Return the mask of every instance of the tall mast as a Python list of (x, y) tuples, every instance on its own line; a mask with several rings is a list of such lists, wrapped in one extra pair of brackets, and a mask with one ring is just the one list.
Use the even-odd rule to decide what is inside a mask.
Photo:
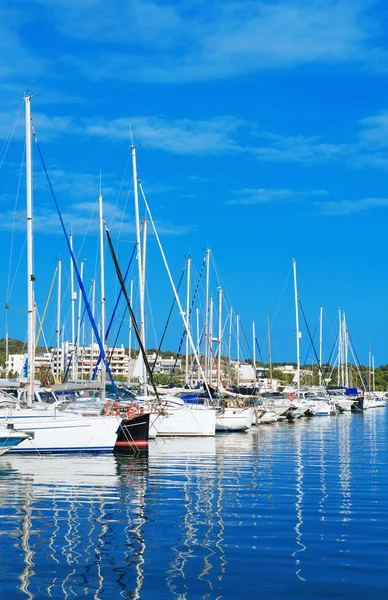
[(338, 368), (337, 366), (338, 372), (337, 383), (339, 387), (341, 384), (341, 375), (342, 353), (342, 336), (341, 315), (341, 309), (339, 309), (338, 312), (339, 333), (338, 334)]
[(296, 375), (297, 383), (297, 396), (299, 399), (300, 393), (300, 342), (299, 321), (298, 298), (297, 282), (296, 261), (297, 260), (293, 259), (294, 286), (295, 308), (295, 315), (296, 337), (296, 342), (297, 364), (297, 371)]
[(237, 351), (237, 385), (239, 388), (240, 382), (240, 343), (239, 326), (240, 318), (239, 314), (236, 314), (236, 331)]
[(28, 368), (27, 375), (28, 379), (27, 402), (27, 406), (31, 408), (34, 398), (35, 362), (34, 341), (35, 336), (34, 327), (34, 282), (35, 278), (33, 272), (33, 234), (32, 211), (32, 172), (31, 149), (31, 120), (30, 105), (31, 97), (27, 94), (23, 97), (25, 104), (25, 132), (26, 154), (26, 212), (27, 234), (27, 300), (28, 322), (27, 336), (28, 340)]
[[(82, 297), (82, 291), (81, 288), (79, 292), (78, 305), (77, 326), (77, 348), (79, 351), (82, 346), (81, 341), (81, 319)], [(80, 267), (80, 275), (81, 283), (83, 280), (84, 263), (82, 260)], [(78, 377), (78, 362), (77, 364), (77, 379)]]
[(229, 318), (229, 329), (228, 350), (228, 381), (230, 386), (232, 382), (231, 379), (231, 353), (232, 335), (232, 331), (233, 309), (234, 308), (230, 307)]
[(371, 390), (371, 348), (369, 348), (368, 351), (368, 383), (369, 393)]
[[(94, 330), (92, 326), (91, 337), (91, 345), (90, 366), (90, 377), (91, 379), (93, 373), (94, 367)], [(92, 314), (93, 320), (94, 322), (95, 314), (95, 280), (93, 279), (91, 284), (92, 290)]]
[[(134, 195), (135, 222), (136, 230), (137, 256), (138, 270), (139, 302), (139, 329), (141, 341), (145, 349), (145, 334), (144, 311), (143, 279), (142, 258), (140, 228), (138, 193), (138, 181), (136, 159), (136, 153), (135, 146), (131, 145), (131, 148), (133, 175)], [(147, 395), (147, 386), (145, 364), (143, 359), (140, 354), (138, 360), (141, 360), (141, 374), (140, 381), (142, 394)]]
[(348, 356), (348, 333), (346, 323), (346, 316), (344, 312), (343, 315), (343, 330), (344, 346), (344, 350), (345, 372), (345, 387), (349, 388), (349, 377)]
[(252, 321), (252, 339), (253, 355), (252, 353), (253, 362), (255, 377), (255, 382), (256, 380), (256, 348), (255, 343), (256, 339), (255, 330), (255, 323), (256, 322)]
[(222, 331), (222, 305), (223, 291), (220, 286), (218, 289), (218, 298), (219, 302), (218, 307), (218, 337), (217, 341), (218, 345), (218, 352), (217, 357), (218, 361), (217, 370), (217, 388), (219, 391), (221, 384), (221, 353)]
[(62, 259), (58, 259), (58, 276), (57, 299), (57, 312), (56, 335), (56, 380), (60, 381), (61, 364), (60, 357), (60, 345), (61, 323), (61, 289), (62, 267)]
[(210, 249), (206, 249), (206, 281), (205, 304), (205, 319), (204, 352), (204, 356), (205, 368), (204, 370), (206, 380), (209, 378), (208, 366), (209, 348), (209, 290), (210, 266)]
[(272, 364), (271, 345), (271, 338), (270, 321), (270, 317), (268, 313), (267, 315), (268, 329), (267, 339), (268, 337), (268, 353), (269, 365), (270, 385), (272, 386), (273, 381), (272, 376)]
[[(76, 371), (77, 359), (75, 343), (75, 301), (74, 278), (74, 270), (73, 261), (70, 255), (70, 282), (71, 304), (71, 326), (72, 360), (72, 378), (74, 382), (76, 378)], [(69, 236), (70, 247), (73, 252), (73, 237), (71, 233)]]
[(323, 344), (323, 308), (321, 305), (320, 310), (319, 325), (320, 329), (319, 346), (319, 386), (323, 385), (322, 384), (322, 366)]
[(372, 375), (373, 391), (373, 395), (375, 392), (375, 362), (374, 355), (372, 355)]
[[(128, 349), (129, 353), (128, 372), (128, 380), (130, 383), (131, 379), (131, 359), (132, 337), (132, 320), (133, 319), (129, 318), (129, 337), (128, 341), (129, 347)], [(133, 305), (133, 285), (134, 283), (132, 279), (130, 282), (130, 303), (132, 307)]]
[(142, 247), (142, 288), (143, 306), (145, 306), (145, 290), (146, 270), (146, 266), (147, 244), (147, 226), (148, 222), (145, 218), (142, 223), (143, 230)]
[[(104, 255), (104, 233), (103, 210), (101, 187), (101, 173), (100, 176), (100, 192), (98, 196), (99, 214), (99, 235), (100, 257), (100, 290), (101, 312), (101, 340), (105, 352), (106, 349), (106, 342), (105, 338), (106, 332), (106, 317), (105, 278)], [(106, 367), (105, 362), (103, 359), (100, 364), (101, 368), (101, 400), (104, 401), (105, 397)]]
[(197, 352), (200, 357), (200, 325), (199, 327), (200, 317), (199, 309), (197, 306), (196, 311), (196, 342)]
[[(187, 325), (189, 329), (190, 327), (190, 287), (191, 265), (191, 258), (192, 257), (188, 256), (187, 263), (187, 280), (186, 303), (186, 315)], [(187, 386), (189, 379), (189, 339), (187, 334), (186, 337), (186, 346), (185, 369), (185, 382)]]
[(213, 297), (210, 298), (209, 315), (208, 340), (209, 362), (209, 370), (208, 379), (210, 379), (210, 383), (212, 383), (213, 367)]

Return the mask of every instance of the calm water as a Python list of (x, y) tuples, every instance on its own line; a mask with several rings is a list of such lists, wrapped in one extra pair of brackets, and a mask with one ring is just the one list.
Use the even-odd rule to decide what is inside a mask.
[(108, 599), (129, 598), (153, 599), (166, 598), (194, 599), (201, 598), (293, 598), (387, 598), (388, 496), (386, 409), (374, 409), (360, 415), (348, 415), (256, 428), (247, 434), (230, 434), (207, 440), (175, 440), (153, 443), (146, 457), (97, 456), (36, 458), (5, 455), (0, 460), (0, 598), (7, 600), (30, 598)]

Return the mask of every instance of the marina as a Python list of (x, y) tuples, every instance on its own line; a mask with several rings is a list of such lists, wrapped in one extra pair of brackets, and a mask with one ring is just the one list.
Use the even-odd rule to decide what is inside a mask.
[(232, 433), (210, 438), (155, 440), (150, 443), (148, 452), (139, 456), (105, 455), (96, 460), (93, 456), (33, 456), (4, 455), (0, 464), (2, 509), (0, 595), (7, 598), (121, 597), (126, 598), (223, 598), (264, 596), (275, 599), (285, 595), (290, 598), (366, 597), (384, 599), (388, 522), (386, 507), (387, 415), (385, 409), (356, 414), (344, 413), (337, 417), (317, 418), (254, 428), (245, 434)]
[(385, 5), (381, 2), (275, 0), (201, 1), (124, 0), (78, 2), (19, 0), (0, 6), (1, 59), (0, 64), (0, 241), (2, 294), (0, 340), (0, 600), (155, 600), (365, 600), (386, 600), (388, 453), (388, 264), (386, 252), (388, 132)]

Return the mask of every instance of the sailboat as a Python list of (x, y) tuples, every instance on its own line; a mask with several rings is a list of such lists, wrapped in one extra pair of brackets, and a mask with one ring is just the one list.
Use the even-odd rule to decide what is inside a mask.
[(23, 97), (25, 104), (26, 181), (27, 263), (28, 322), (27, 403), (27, 407), (2, 393), (0, 413), (0, 425), (27, 432), (26, 438), (17, 445), (11, 448), (10, 452), (42, 453), (47, 452), (112, 452), (117, 438), (117, 432), (122, 420), (120, 416), (86, 417), (64, 410), (60, 403), (49, 404), (41, 403), (37, 405), (34, 401), (35, 393), (35, 369), (34, 342), (35, 338), (34, 323), (35, 319), (33, 258), (32, 201), (32, 180), (31, 137), (32, 125), (30, 107), (31, 97), (27, 94)]

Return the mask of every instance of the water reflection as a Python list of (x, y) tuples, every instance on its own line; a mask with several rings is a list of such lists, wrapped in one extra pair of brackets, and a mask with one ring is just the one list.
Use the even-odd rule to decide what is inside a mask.
[[(388, 530), (384, 507), (386, 480), (382, 473), (386, 458), (386, 412), (370, 411), (365, 415), (315, 419), (256, 428), (246, 435), (233, 434), (215, 438), (159, 441), (151, 445), (147, 456), (22, 457), (5, 455), (0, 463), (0, 502), (2, 518), (0, 534), (1, 598), (127, 598), (207, 598), (256, 597), (258, 587), (266, 598), (279, 598), (289, 587), (294, 591), (288, 597), (328, 598), (328, 589), (321, 589), (318, 580), (332, 582), (331, 590), (345, 591), (342, 585), (355, 586), (360, 572), (359, 556), (366, 536)], [(373, 531), (370, 526), (378, 517), (380, 526)], [(375, 556), (373, 585), (377, 582)]]

